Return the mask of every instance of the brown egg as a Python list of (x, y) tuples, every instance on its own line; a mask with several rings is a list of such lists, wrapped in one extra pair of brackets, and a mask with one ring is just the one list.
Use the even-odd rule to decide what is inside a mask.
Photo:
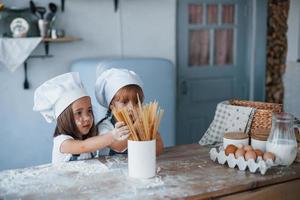
[(245, 160), (247, 160), (251, 159), (256, 160), (256, 156), (257, 158), (255, 151), (251, 150), (250, 150), (246, 152), (245, 155)]
[(252, 146), (248, 145), (245, 145), (244, 150), (246, 151), (253, 150)]
[(259, 156), (263, 157), (263, 153), (264, 154), (260, 149), (256, 149), (254, 150), (257, 156)]
[(243, 148), (244, 148), (244, 145), (242, 144), (238, 144), (237, 147), (238, 149)]
[(235, 153), (235, 158), (241, 157), (245, 157), (244, 156), (246, 152), (243, 148), (238, 148)]
[(265, 160), (272, 159), (274, 162), (275, 160), (275, 155), (273, 153), (269, 152), (265, 152), (263, 156), (264, 161)]
[(227, 146), (225, 150), (225, 153), (227, 156), (232, 153), (233, 155), (237, 149), (238, 148), (234, 145), (231, 144)]

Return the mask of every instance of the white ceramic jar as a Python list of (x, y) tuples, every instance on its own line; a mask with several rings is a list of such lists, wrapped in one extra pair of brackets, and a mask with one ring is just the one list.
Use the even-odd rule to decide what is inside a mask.
[(227, 132), (229, 133), (225, 133), (223, 139), (223, 145), (224, 149), (230, 144), (232, 144), (236, 146), (238, 146), (240, 144), (244, 145), (244, 146), (249, 144), (249, 139), (248, 134), (241, 132)]
[(136, 141), (128, 140), (128, 167), (129, 177), (136, 178), (150, 178), (155, 176), (156, 172), (156, 140), (146, 141)]
[(259, 149), (264, 152), (266, 152), (266, 143), (267, 141), (255, 139), (256, 138), (251, 138), (251, 145), (253, 148), (254, 149)]

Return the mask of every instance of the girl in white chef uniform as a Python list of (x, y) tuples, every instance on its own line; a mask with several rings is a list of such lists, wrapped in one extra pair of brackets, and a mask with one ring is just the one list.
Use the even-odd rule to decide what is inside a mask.
[(125, 140), (129, 134), (129, 128), (122, 122), (118, 123), (108, 132), (104, 135), (98, 135), (94, 122), (94, 117), (91, 103), (91, 99), (87, 94), (77, 72), (73, 72), (60, 75), (49, 80), (36, 89), (34, 96), (34, 105), (33, 110), (38, 111), (42, 114), (46, 121), (50, 123), (56, 121), (57, 123), (54, 135), (54, 141), (52, 153), (52, 163), (56, 163), (77, 160), (92, 158), (94, 156), (93, 152), (95, 152), (99, 149), (103, 149), (120, 140)]
[[(95, 88), (95, 92), (96, 98), (100, 105), (108, 109), (107, 112), (106, 117), (97, 124), (99, 132), (103, 134), (108, 133), (115, 127), (116, 121), (114, 117), (111, 112), (114, 108), (119, 109), (125, 106), (131, 102), (134, 106), (138, 104), (137, 93), (142, 103), (144, 99), (143, 84), (139, 76), (134, 72), (126, 69), (108, 68), (102, 66), (98, 66), (96, 74), (97, 74), (97, 78)], [(110, 145), (111, 149), (107, 148), (106, 150), (109, 155), (113, 155), (116, 153), (126, 153), (127, 147), (127, 139), (122, 141), (116, 141)], [(157, 156), (163, 152), (163, 142), (161, 138), (159, 132), (156, 141), (156, 150)]]

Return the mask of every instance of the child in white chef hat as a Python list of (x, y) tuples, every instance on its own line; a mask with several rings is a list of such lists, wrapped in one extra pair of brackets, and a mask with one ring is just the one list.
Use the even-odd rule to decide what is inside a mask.
[(41, 112), (46, 121), (50, 123), (56, 121), (57, 123), (54, 135), (54, 141), (52, 153), (52, 163), (57, 163), (67, 161), (86, 159), (94, 157), (93, 152), (111, 145), (115, 140), (123, 140), (127, 138), (129, 134), (128, 127), (122, 122), (116, 124), (110, 131), (110, 132), (104, 135), (97, 136), (97, 131), (94, 122), (94, 117), (90, 98), (87, 94), (83, 86), (78, 73), (77, 72), (73, 72), (60, 75), (49, 80), (36, 89), (34, 96), (34, 105), (33, 110)]
[[(139, 76), (135, 72), (125, 69), (109, 68), (102, 66), (98, 66), (96, 71), (97, 77), (95, 91), (96, 98), (99, 104), (107, 108), (107, 113), (105, 118), (100, 121), (97, 125), (100, 132), (103, 133), (108, 132), (112, 130), (116, 121), (112, 115), (111, 111), (115, 108), (119, 109), (125, 106), (129, 103), (132, 103), (134, 106), (138, 104), (138, 100), (137, 95), (138, 94), (140, 101), (143, 102), (144, 98), (143, 88), (143, 84)], [(127, 149), (127, 139), (122, 141), (116, 141), (110, 145), (111, 147), (118, 152), (125, 152)], [(158, 155), (163, 152), (163, 142), (158, 132), (156, 142), (156, 154)], [(113, 155), (115, 152), (111, 150), (110, 155)]]

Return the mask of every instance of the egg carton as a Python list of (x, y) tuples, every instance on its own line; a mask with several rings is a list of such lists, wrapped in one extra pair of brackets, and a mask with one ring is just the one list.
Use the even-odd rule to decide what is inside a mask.
[(248, 168), (251, 173), (255, 173), (258, 171), (263, 175), (265, 174), (267, 170), (273, 166), (275, 166), (279, 165), (280, 161), (276, 158), (274, 162), (271, 158), (265, 161), (260, 155), (256, 160), (253, 159), (245, 160), (244, 157), (240, 157), (236, 158), (235, 157), (232, 153), (227, 156), (226, 155), (224, 150), (221, 146), (218, 150), (215, 148), (210, 149), (210, 152), (209, 152), (211, 160), (215, 162), (217, 161), (218, 163), (223, 165), (227, 163), (230, 168), (234, 168), (237, 166), (239, 170), (244, 171)]

